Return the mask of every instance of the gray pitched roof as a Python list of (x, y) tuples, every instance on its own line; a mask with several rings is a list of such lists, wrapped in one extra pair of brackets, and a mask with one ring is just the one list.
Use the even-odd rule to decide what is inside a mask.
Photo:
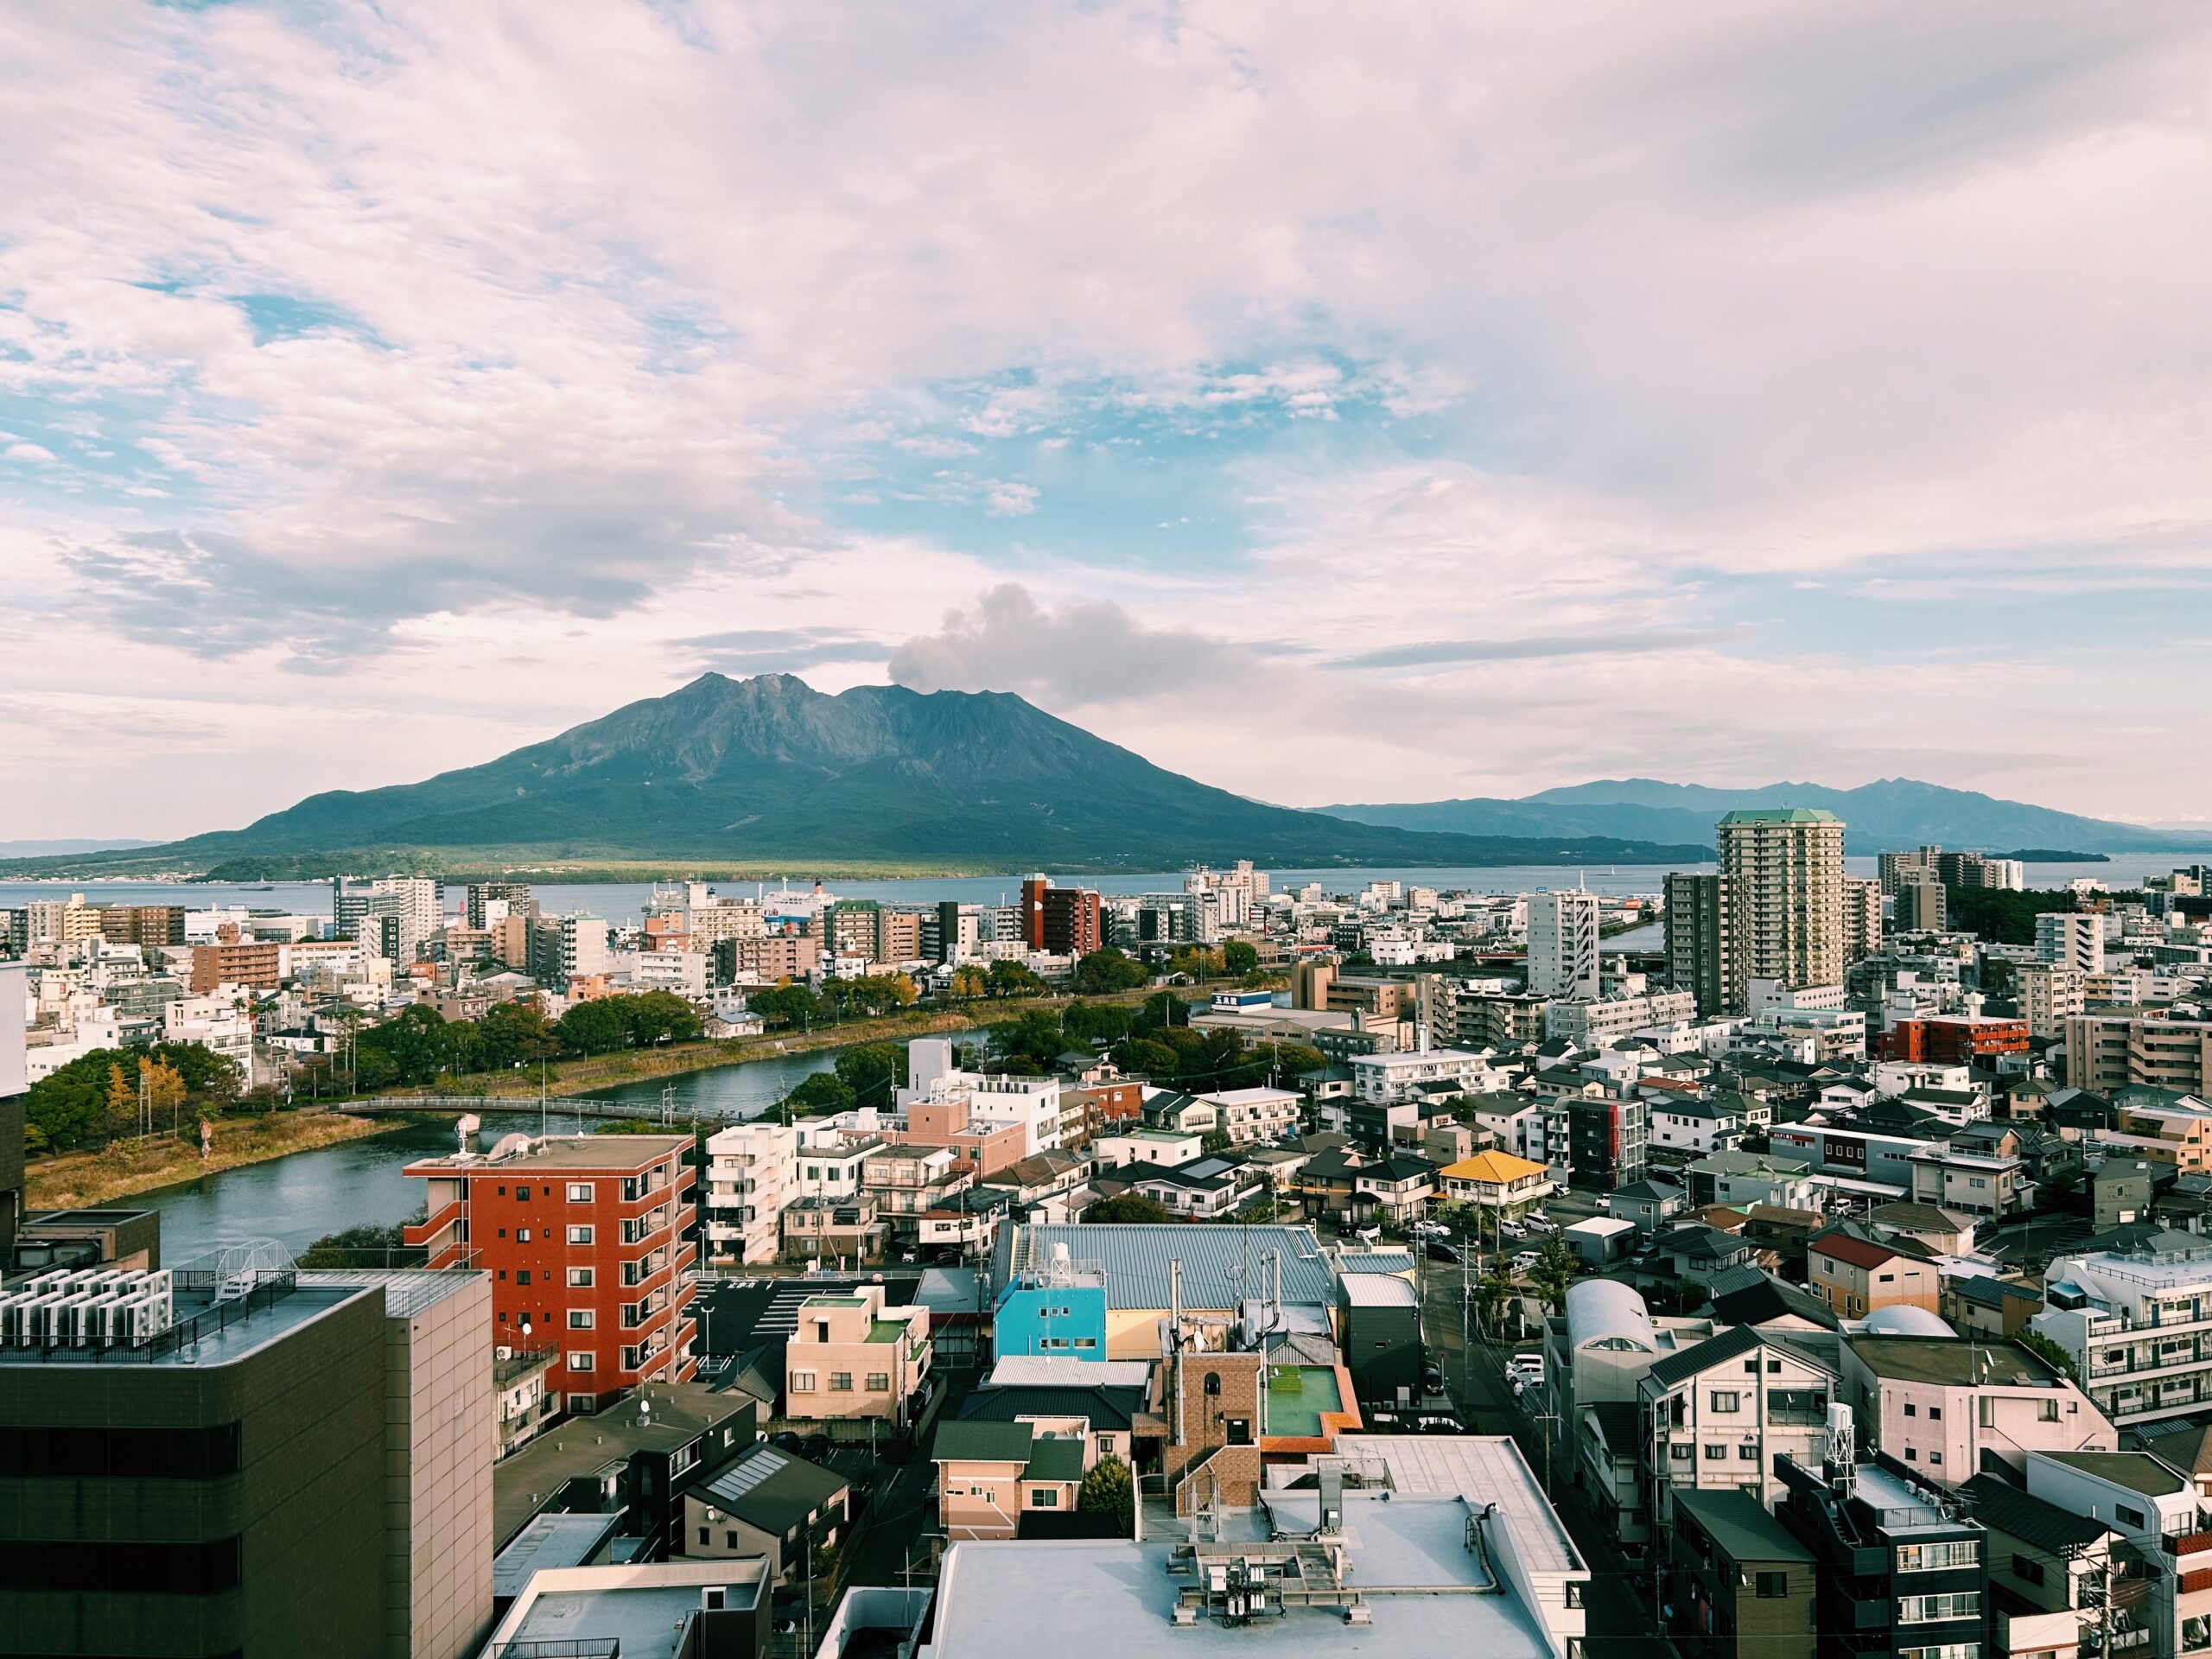
[(1334, 1305), (1333, 1275), (1312, 1230), (1300, 1226), (1217, 1227), (1171, 1223), (1026, 1226), (1020, 1229), (1013, 1249), (1016, 1271), (1048, 1266), (1054, 1243), (1065, 1243), (1075, 1262), (1098, 1262), (1105, 1271), (1108, 1306), (1116, 1310), (1164, 1310), (1170, 1305), (1170, 1262), (1182, 1263), (1182, 1301), (1186, 1309), (1230, 1309), (1273, 1287), (1271, 1252), (1280, 1250), (1282, 1300), (1288, 1304), (1326, 1306)]
[(1767, 1339), (1754, 1327), (1738, 1327), (1661, 1359), (1649, 1369), (1649, 1376), (1663, 1388), (1671, 1389), (1703, 1373), (1717, 1364), (1725, 1363), (1765, 1347)]
[(2090, 1516), (2076, 1513), (2033, 1496), (1993, 1474), (1980, 1472), (1961, 1484), (1960, 1493), (1972, 1502), (1974, 1519), (2039, 1548), (2063, 1554), (2095, 1541), (2113, 1530)]
[(765, 1532), (781, 1536), (847, 1491), (847, 1481), (833, 1471), (772, 1446), (758, 1442), (699, 1488), (699, 1493), (741, 1520)]

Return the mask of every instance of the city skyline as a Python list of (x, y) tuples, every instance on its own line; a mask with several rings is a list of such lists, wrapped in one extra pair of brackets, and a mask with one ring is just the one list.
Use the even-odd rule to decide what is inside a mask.
[[(142, 7), (28, 10), (0, 21), (14, 184), (0, 229), (0, 763), (16, 779), (0, 837), (175, 836), (242, 824), (319, 790), (407, 782), (489, 758), (713, 670), (798, 672), (814, 685), (1006, 690), (1178, 772), (1285, 805), (1503, 795), (1623, 775), (1724, 785), (1907, 777), (2134, 823), (2212, 823), (2212, 776), (2173, 761), (2202, 747), (2206, 683), (2205, 235), (2187, 211), (2212, 168), (2196, 85), (2212, 54), (2212, 19), (2176, 6), (1967, 20), (1890, 7), (1560, 20), (1481, 11), (1391, 18), (1228, 8), (908, 15), (691, 8)], [(1238, 720), (1233, 745), (1194, 709)]]

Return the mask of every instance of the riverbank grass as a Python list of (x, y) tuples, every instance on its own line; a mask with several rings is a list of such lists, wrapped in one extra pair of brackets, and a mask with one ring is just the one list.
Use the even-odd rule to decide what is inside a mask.
[(32, 1210), (90, 1208), (216, 1172), (404, 1128), (411, 1119), (363, 1118), (336, 1112), (302, 1111), (220, 1120), (215, 1125), (211, 1157), (202, 1161), (196, 1142), (161, 1137), (143, 1143), (117, 1142), (105, 1148), (32, 1160), (27, 1166), (26, 1205)]

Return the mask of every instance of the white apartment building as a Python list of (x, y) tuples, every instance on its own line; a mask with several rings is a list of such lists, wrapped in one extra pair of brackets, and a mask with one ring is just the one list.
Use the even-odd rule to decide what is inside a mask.
[(1600, 996), (1599, 934), (1600, 901), (1597, 894), (1577, 890), (1532, 893), (1528, 901), (1528, 988), (1532, 993), (1548, 997), (1588, 1001)]
[(863, 1184), (864, 1166), (869, 1159), (887, 1150), (890, 1142), (874, 1132), (849, 1134), (835, 1128), (801, 1125), (796, 1152), (796, 1198), (856, 1202)]
[(2107, 1418), (2120, 1426), (2212, 1408), (2212, 1240), (2174, 1251), (2101, 1252), (2056, 1257), (2044, 1270), (2045, 1310), (2031, 1320), (2031, 1329), (2054, 1342), (2069, 1355), (2088, 1396)]
[(2039, 961), (2015, 964), (2014, 972), (2020, 1012), (2035, 1037), (2054, 1040), (2064, 1036), (2064, 1020), (2084, 1011), (2087, 1005), (2087, 975), (2080, 969), (2061, 963)]
[(2105, 968), (2104, 917), (2097, 912), (2044, 912), (2036, 916), (2036, 947), (2037, 958), (2044, 962), (2076, 969), (2084, 974), (2101, 974)]
[(639, 950), (634, 954), (631, 976), (633, 988), (639, 991), (664, 990), (694, 1001), (703, 1000), (709, 993), (709, 958), (694, 950)]
[(799, 1193), (798, 1163), (801, 1131), (796, 1127), (755, 1120), (716, 1131), (707, 1141), (704, 1230), (708, 1262), (754, 1264), (775, 1262), (780, 1249), (782, 1211)]
[(1062, 1081), (1057, 1077), (1004, 1076), (964, 1071), (955, 1065), (953, 1043), (947, 1038), (912, 1039), (907, 1046), (909, 1084), (895, 1092), (896, 1110), (902, 1115), (914, 1103), (966, 1096), (972, 1125), (1019, 1123), (1024, 1128), (1024, 1156), (1062, 1147)]
[(1301, 1098), (1295, 1091), (1268, 1087), (1257, 1087), (1208, 1093), (1197, 1097), (1217, 1107), (1217, 1124), (1237, 1146), (1274, 1142), (1298, 1131), (1301, 1118)]
[(711, 956), (715, 944), (724, 939), (761, 938), (766, 931), (762, 909), (755, 903), (717, 899), (689, 905), (685, 912), (690, 950)]
[(254, 1024), (251, 1013), (230, 998), (219, 995), (182, 998), (163, 1006), (163, 1041), (200, 1044), (238, 1066), (242, 1079), (249, 1085), (253, 1082), (252, 1054)]
[(610, 962), (607, 921), (596, 916), (578, 913), (562, 916), (559, 919), (560, 959), (564, 979), (608, 973)]
[(1355, 1095), (1363, 1101), (1385, 1103), (1406, 1099), (1424, 1084), (1442, 1084), (1470, 1092), (1480, 1088), (1490, 1067), (1484, 1056), (1459, 1050), (1417, 1048), (1412, 1051), (1351, 1056), (1347, 1063), (1353, 1073)]
[(1584, 1045), (1599, 1046), (1650, 1027), (1671, 1027), (1696, 1018), (1695, 995), (1693, 991), (1668, 989), (1637, 995), (1608, 997), (1594, 1001), (1556, 1001), (1545, 1007), (1546, 1035)]
[(1912, 1466), (1915, 1472), (1942, 1485), (1958, 1485), (1980, 1472), (1984, 1454), (1992, 1454), (2018, 1472), (2030, 1452), (2111, 1451), (2118, 1445), (2115, 1427), (2064, 1374), (2016, 1342), (1962, 1341), (1953, 1336), (1861, 1332), (1845, 1338), (1841, 1353), (1842, 1397), (1868, 1431), (1867, 1445)]

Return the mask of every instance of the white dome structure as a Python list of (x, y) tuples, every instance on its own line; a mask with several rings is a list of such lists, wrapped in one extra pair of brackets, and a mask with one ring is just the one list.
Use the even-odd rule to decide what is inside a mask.
[(1952, 1338), (1957, 1334), (1952, 1326), (1931, 1311), (1908, 1305), (1893, 1305), (1875, 1311), (1866, 1319), (1859, 1329), (1866, 1334)]

